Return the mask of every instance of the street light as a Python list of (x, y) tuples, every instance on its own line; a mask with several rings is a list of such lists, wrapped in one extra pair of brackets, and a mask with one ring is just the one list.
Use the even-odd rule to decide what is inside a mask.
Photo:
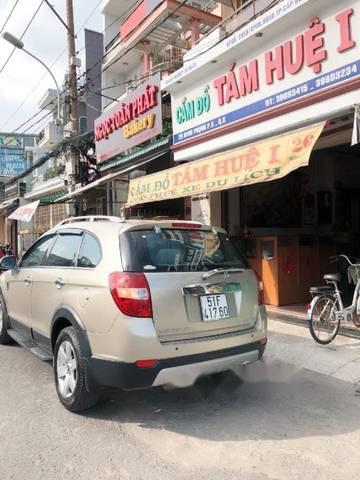
[(47, 65), (40, 59), (30, 52), (24, 48), (24, 43), (9, 32), (3, 32), (1, 35), (4, 40), (5, 40), (15, 47), (23, 51), (43, 65), (43, 66), (48, 72), (51, 76), (55, 83), (57, 92), (57, 108), (58, 110), (57, 117), (60, 123), (61, 123), (60, 97), (60, 91), (59, 86), (55, 77)]

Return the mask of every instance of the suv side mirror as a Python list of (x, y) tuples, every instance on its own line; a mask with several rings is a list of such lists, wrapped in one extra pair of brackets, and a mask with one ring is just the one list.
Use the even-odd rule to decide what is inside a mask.
[(0, 261), (0, 270), (9, 270), (14, 269), (17, 265), (16, 257), (13, 255), (7, 255), (3, 257), (2, 257)]

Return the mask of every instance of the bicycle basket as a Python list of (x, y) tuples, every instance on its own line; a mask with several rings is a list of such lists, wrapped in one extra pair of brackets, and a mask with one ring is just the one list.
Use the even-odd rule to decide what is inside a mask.
[(359, 266), (355, 265), (357, 266), (349, 266), (348, 269), (348, 279), (349, 283), (352, 283), (356, 285), (360, 276), (360, 264)]

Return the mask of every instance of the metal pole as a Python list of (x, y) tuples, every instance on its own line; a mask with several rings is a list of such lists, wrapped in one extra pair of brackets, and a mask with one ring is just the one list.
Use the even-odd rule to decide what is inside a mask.
[[(72, 0), (66, 0), (66, 7), (67, 25), (68, 29), (67, 34), (68, 58), (69, 78), (70, 106), (71, 128), (72, 136), (77, 136), (79, 132), (78, 113), (77, 75), (75, 61), (76, 56), (74, 27), (73, 8), (73, 4)], [(71, 146), (72, 172), (70, 184), (70, 190), (74, 188), (77, 170), (79, 167), (79, 152), (75, 147)]]
[(59, 120), (61, 120), (61, 116), (60, 95), (60, 91), (58, 83), (54, 75), (47, 65), (39, 58), (24, 48), (22, 48), (23, 51), (36, 60), (43, 65), (43, 66), (48, 72), (52, 78), (56, 86), (57, 94), (57, 116)]

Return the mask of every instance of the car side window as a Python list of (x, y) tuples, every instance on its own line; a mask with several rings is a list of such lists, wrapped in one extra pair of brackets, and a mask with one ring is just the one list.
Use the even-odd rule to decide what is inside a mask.
[(77, 266), (85, 268), (92, 268), (96, 267), (99, 262), (101, 258), (101, 249), (98, 241), (91, 235), (85, 233), (80, 250), (78, 258)]
[(49, 236), (43, 237), (40, 239), (26, 252), (21, 261), (20, 267), (25, 268), (36, 267), (45, 265), (46, 258), (49, 251), (55, 239), (55, 235), (51, 235)]
[(64, 233), (57, 236), (57, 238), (49, 254), (47, 259), (46, 266), (61, 267), (69, 267), (74, 266), (77, 256), (81, 241), (81, 235), (77, 234), (68, 233)]

